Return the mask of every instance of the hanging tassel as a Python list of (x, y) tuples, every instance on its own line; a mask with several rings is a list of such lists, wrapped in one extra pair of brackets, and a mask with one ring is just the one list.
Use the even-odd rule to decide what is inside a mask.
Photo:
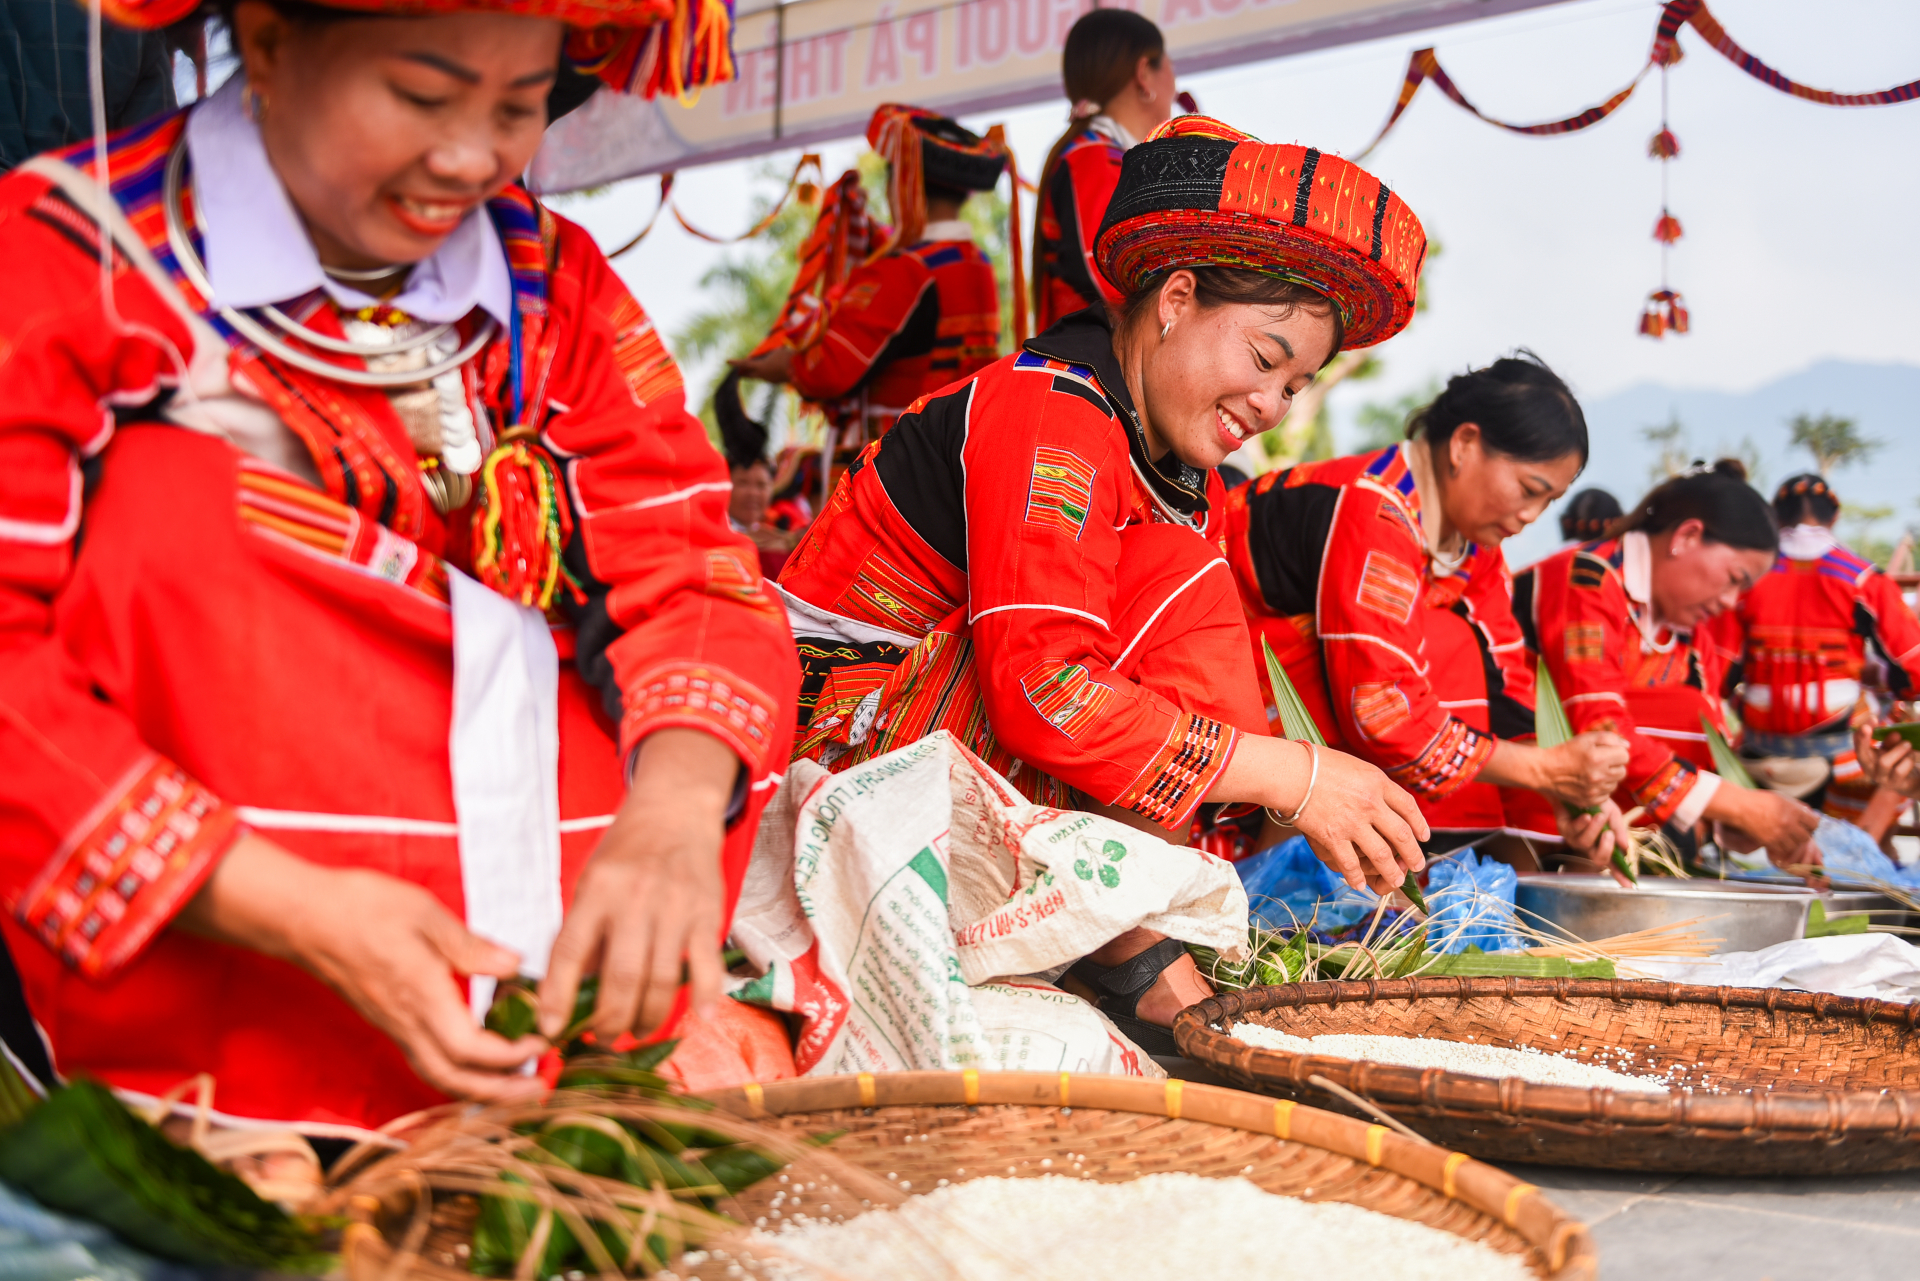
[(1687, 333), (1690, 325), (1689, 313), (1679, 292), (1663, 288), (1651, 293), (1644, 305), (1638, 331), (1645, 336), (1660, 339), (1670, 332), (1677, 335)]
[(520, 604), (548, 611), (563, 581), (575, 603), (585, 602), (585, 594), (564, 563), (563, 552), (574, 527), (556, 461), (538, 442), (536, 429), (523, 425), (509, 430), (482, 464), (472, 560), (475, 576), (489, 587)]
[(1680, 153), (1680, 146), (1675, 135), (1668, 129), (1664, 128), (1653, 136), (1649, 143), (1648, 153), (1650, 157), (1665, 160), (1677, 158)]
[(1665, 245), (1672, 245), (1681, 240), (1684, 234), (1680, 221), (1664, 210), (1657, 221), (1653, 234), (1655, 240)]

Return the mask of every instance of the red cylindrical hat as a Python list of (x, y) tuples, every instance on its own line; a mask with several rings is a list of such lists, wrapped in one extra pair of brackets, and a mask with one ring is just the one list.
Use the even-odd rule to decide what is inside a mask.
[(1130, 295), (1162, 271), (1208, 264), (1257, 271), (1299, 282), (1329, 297), (1342, 311), (1348, 349), (1374, 345), (1398, 333), (1411, 320), (1426, 247), (1425, 233), (1415, 214), (1384, 183), (1352, 163), (1301, 145), (1264, 144), (1211, 118), (1192, 115), (1172, 119), (1124, 157), (1121, 178), (1096, 239), (1095, 259), (1102, 272), (1124, 293)]

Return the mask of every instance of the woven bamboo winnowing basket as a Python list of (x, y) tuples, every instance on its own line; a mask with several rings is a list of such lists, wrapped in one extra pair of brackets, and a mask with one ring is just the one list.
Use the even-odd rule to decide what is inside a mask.
[[(1523, 1258), (1535, 1275), (1555, 1281), (1594, 1281), (1598, 1257), (1587, 1230), (1528, 1184), (1470, 1157), (1400, 1137), (1386, 1127), (1234, 1090), (1173, 1081), (1077, 1074), (964, 1071), (806, 1078), (719, 1091), (705, 1096), (736, 1116), (791, 1136), (837, 1133), (825, 1153), (918, 1193), (973, 1177), (1071, 1174), (1116, 1183), (1163, 1171), (1248, 1179), (1265, 1190), (1317, 1201), (1343, 1202), (1430, 1226)], [(410, 1207), (373, 1205), (364, 1200), (350, 1209), (348, 1281), (450, 1276), (446, 1267), (393, 1268)], [(787, 1214), (799, 1203), (799, 1179), (784, 1184), (772, 1179), (740, 1195), (729, 1212), (750, 1223), (785, 1197)], [(839, 1219), (846, 1216), (808, 1202), (801, 1210)]]
[[(1614, 980), (1477, 978), (1418, 978), (1406, 980), (1288, 984), (1219, 995), (1181, 1012), (1173, 1027), (1181, 1051), (1232, 1081), (1266, 1094), (1348, 1109), (1347, 1103), (1309, 1083), (1315, 1075), (1357, 1094), (1437, 1143), (1489, 1160), (1735, 1175), (1833, 1175), (1920, 1168), (1920, 1006), (1799, 992)], [(1257, 1048), (1227, 1034), (1239, 1022), (1254, 1022), (1300, 1037), (1337, 1033), (1420, 1037), (1553, 1052), (1639, 1074), (1670, 1072), (1677, 1088), (1662, 1094), (1560, 1086)]]

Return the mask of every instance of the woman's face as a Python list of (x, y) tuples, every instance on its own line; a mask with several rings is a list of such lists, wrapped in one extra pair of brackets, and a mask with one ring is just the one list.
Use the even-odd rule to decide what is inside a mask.
[(1491, 449), (1477, 423), (1459, 424), (1432, 462), (1441, 483), (1441, 505), (1447, 524), (1470, 542), (1489, 547), (1516, 535), (1540, 517), (1552, 502), (1562, 496), (1581, 470), (1583, 461), (1576, 451), (1546, 462), (1525, 462)]
[(1254, 436), (1277, 426), (1298, 394), (1333, 354), (1334, 326), (1331, 314), (1298, 307), (1234, 304), (1202, 309), (1195, 296), (1193, 272), (1174, 271), (1160, 292), (1152, 330), (1140, 333), (1122, 356), (1132, 393), (1141, 409), (1149, 451), (1156, 460), (1170, 452), (1190, 466), (1213, 469)]
[(1740, 595), (1771, 568), (1776, 555), (1772, 552), (1738, 548), (1705, 539), (1703, 523), (1696, 519), (1685, 521), (1671, 531), (1651, 537), (1653, 606), (1661, 621), (1688, 629), (1734, 606)]
[(261, 0), (243, 0), (235, 14), (236, 33), (268, 155), (325, 264), (354, 270), (418, 261), (431, 255), (469, 212), (498, 192), (524, 169), (539, 145), (546, 122), (545, 99), (555, 77), (563, 29), (558, 21), (474, 12), (424, 18), (351, 19), (305, 26), (290, 23)]
[(765, 518), (771, 496), (771, 476), (765, 463), (756, 462), (744, 467), (731, 468), (732, 489), (729, 504), (729, 515), (737, 523), (749, 529), (759, 526)]
[(1146, 112), (1154, 118), (1156, 125), (1170, 120), (1176, 108), (1177, 85), (1172, 56), (1163, 52), (1155, 65), (1150, 57), (1142, 57), (1137, 70), (1135, 83)]

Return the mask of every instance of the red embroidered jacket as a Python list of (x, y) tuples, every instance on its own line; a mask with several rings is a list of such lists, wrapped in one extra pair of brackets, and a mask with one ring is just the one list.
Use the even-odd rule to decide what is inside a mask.
[(1742, 682), (1742, 718), (1749, 731), (1786, 736), (1846, 732), (1849, 715), (1861, 696), (1862, 671), (1871, 658), (1883, 667), (1887, 686), (1897, 699), (1911, 700), (1920, 666), (1920, 625), (1892, 579), (1855, 553), (1835, 543), (1814, 559), (1792, 559), (1783, 553), (1740, 602), (1729, 618), (1729, 642), (1740, 658), (1733, 679)]
[[(1148, 462), (1102, 312), (1085, 310), (959, 385), (920, 401), (852, 467), (782, 573), (781, 588), (815, 608), (910, 638), (970, 623), (980, 685), (992, 731), (1006, 750), (1101, 801), (1133, 808), (1174, 830), (1187, 822), (1239, 741), (1236, 728), (1202, 716), (1114, 671), (1129, 643), (1107, 626), (1117, 609), (1114, 586), (1123, 528), (1158, 521), (1193, 525), (1196, 537), (1218, 546), (1218, 511), (1224, 495), (1217, 474), (1179, 466), (1167, 473)], [(1065, 724), (1048, 714), (1062, 701), (1099, 709)], [(1064, 677), (1078, 684), (1078, 692), (1057, 689)]]
[[(1484, 765), (1498, 738), (1532, 733), (1533, 676), (1522, 659), (1523, 637), (1509, 605), (1509, 580), (1499, 548), (1469, 547), (1465, 562), (1453, 574), (1437, 574), (1420, 529), (1420, 500), (1401, 445), (1372, 453), (1308, 464), (1269, 474), (1235, 490), (1228, 502), (1227, 544), (1257, 656), (1265, 637), (1328, 741), (1378, 765), (1416, 796), (1434, 825), (1456, 827), (1501, 826), (1500, 797), (1489, 784), (1454, 799)], [(1265, 662), (1255, 664), (1265, 688)]]
[(805, 398), (825, 404), (865, 392), (867, 414), (882, 434), (906, 405), (990, 364), (999, 357), (1000, 309), (998, 286), (991, 263), (971, 240), (924, 240), (852, 271), (819, 340), (795, 355), (790, 376), (793, 387)]
[(1088, 127), (1064, 147), (1044, 191), (1040, 194), (1035, 226), (1036, 328), (1044, 331), (1065, 315), (1102, 301), (1116, 304), (1122, 300), (1118, 291), (1100, 272), (1092, 257), (1093, 242), (1119, 180), (1125, 150), (1117, 143)]
[(1729, 656), (1716, 642), (1712, 625), (1687, 633), (1655, 625), (1649, 605), (1630, 594), (1629, 540), (1638, 538), (1644, 551), (1644, 535), (1632, 535), (1565, 548), (1520, 574), (1515, 584), (1515, 607), (1534, 651), (1546, 662), (1575, 731), (1610, 729), (1629, 741), (1629, 763), (1618, 799), (1623, 809), (1642, 805), (1653, 822), (1698, 819), (1697, 806), (1682, 806), (1712, 762), (1701, 720), (1704, 715), (1723, 735), (1727, 731), (1719, 698)]
[[(363, 492), (365, 476), (418, 478), (413, 448), (392, 407), (311, 377), (286, 383), (340, 444), (399, 462), (397, 472), (352, 472), (347, 496), (406, 518), (409, 533), (214, 434), (164, 421), (186, 369), (198, 394), (234, 393), (227, 371), (276, 369), (207, 341), (162, 294), (166, 279), (116, 253), (113, 284), (120, 325), (101, 314), (96, 225), (41, 175), (18, 169), (0, 181), (0, 250), (13, 265), (11, 301), (0, 320), (0, 881), (6, 941), (61, 1072), (85, 1071), (125, 1089), (159, 1094), (201, 1070), (217, 1077), (221, 1112), (318, 1128), (372, 1126), (436, 1101), (391, 1042), (306, 971), (166, 928), (248, 824), (319, 864), (371, 868), (427, 887), (458, 915), (464, 907), (448, 749), (453, 688), (447, 567), (468, 564), (470, 509), (444, 516), (406, 489)], [(563, 897), (624, 796), (624, 752), (655, 728), (692, 725), (723, 739), (747, 767), (747, 812), (729, 842), (728, 881), (737, 890), (754, 821), (789, 750), (797, 671), (789, 635), (754, 568), (753, 547), (727, 529), (727, 469), (684, 404), (679, 375), (647, 320), (586, 234), (514, 191), (496, 199), (523, 312), (556, 342), (536, 415), (564, 473), (576, 531), (566, 556), (590, 592), (572, 623), (555, 621), (559, 671), (559, 786)], [(157, 202), (159, 167), (182, 132), (179, 114), (144, 124), (114, 140), (115, 193), (149, 254), (166, 253)], [(66, 157), (89, 170), (87, 148)]]

